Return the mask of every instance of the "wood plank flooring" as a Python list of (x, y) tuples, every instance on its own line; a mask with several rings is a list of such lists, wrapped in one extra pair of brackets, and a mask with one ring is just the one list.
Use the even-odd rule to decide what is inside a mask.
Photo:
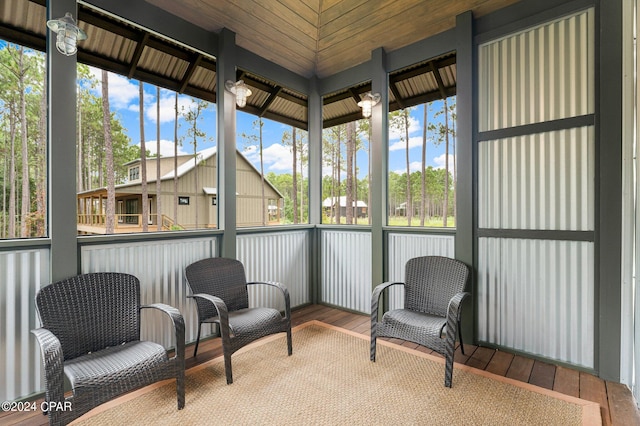
[[(458, 347), (455, 354), (455, 361), (496, 374), (573, 396), (597, 402), (601, 405), (601, 410), (603, 425), (640, 425), (640, 414), (633, 397), (627, 386), (618, 383), (606, 381), (590, 374), (492, 349), (464, 344), (465, 355)], [(323, 305), (309, 305), (292, 312), (292, 322), (293, 326), (312, 320), (317, 320), (366, 335), (370, 332), (370, 319), (368, 315), (356, 314)], [(193, 357), (193, 344), (186, 347), (186, 369), (223, 354), (219, 338), (200, 341), (197, 358)], [(21, 413), (12, 413), (0, 412), (0, 425), (47, 425), (47, 418), (39, 412)], [(412, 343), (396, 339), (388, 339), (395, 343), (430, 353), (428, 349)]]

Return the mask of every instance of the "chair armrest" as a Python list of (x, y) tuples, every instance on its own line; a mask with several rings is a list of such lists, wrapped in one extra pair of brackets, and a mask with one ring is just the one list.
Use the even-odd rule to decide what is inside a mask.
[(290, 295), (287, 287), (281, 283), (272, 281), (255, 281), (253, 282), (248, 282), (247, 285), (255, 285), (259, 284), (273, 286), (280, 290), (284, 298), (285, 306), (285, 318), (290, 318), (291, 315), (290, 310)]
[(39, 328), (30, 331), (34, 335), (40, 346), (45, 370), (46, 397), (46, 401), (51, 402), (64, 402), (64, 358), (61, 344), (58, 338), (50, 331), (44, 328)]
[(461, 307), (462, 303), (466, 297), (470, 296), (470, 293), (466, 292), (460, 292), (453, 296), (449, 303), (448, 308), (448, 321), (450, 320), (459, 321), (461, 318), (461, 314), (462, 312)]
[(163, 303), (155, 303), (153, 304), (140, 306), (140, 309), (150, 308), (157, 309), (161, 311), (169, 316), (173, 324), (176, 336), (176, 344), (175, 357), (184, 369), (185, 349), (185, 324), (183, 316), (178, 309)]
[(403, 282), (387, 282), (380, 284), (375, 287), (372, 293), (371, 304), (371, 319), (372, 329), (375, 327), (373, 327), (377, 322), (379, 314), (378, 309), (379, 311), (379, 303), (380, 297), (384, 291), (389, 287), (396, 285), (401, 285), (405, 286)]
[(204, 293), (198, 293), (186, 297), (197, 299), (203, 299), (213, 304), (217, 312), (220, 323), (220, 332), (223, 342), (230, 342), (229, 327), (229, 322), (228, 309), (224, 301), (219, 297)]

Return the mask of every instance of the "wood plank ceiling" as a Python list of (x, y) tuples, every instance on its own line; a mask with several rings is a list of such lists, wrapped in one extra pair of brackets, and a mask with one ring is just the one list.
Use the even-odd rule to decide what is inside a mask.
[[(212, 0), (144, 0), (150, 4), (214, 33), (225, 27), (236, 33), (237, 45), (305, 77), (317, 76), (323, 78), (368, 61), (372, 50), (381, 46), (389, 52), (454, 27), (456, 15), (471, 9), (476, 18), (511, 4), (518, 0), (246, 0), (239, 2)], [(216, 97), (215, 58), (209, 57), (80, 3), (78, 7), (78, 23), (90, 37), (79, 45), (78, 60), (82, 62), (166, 88), (214, 102)], [(455, 52), (390, 74), (389, 110), (394, 110), (455, 94), (456, 78), (455, 57)], [(307, 125), (307, 96), (288, 89), (254, 74), (238, 70), (238, 78), (243, 78), (253, 89), (254, 95), (249, 98), (244, 111), (305, 129)], [(0, 38), (40, 50), (45, 50), (46, 0), (1, 0), (0, 5)], [(323, 96), (323, 126), (327, 127), (360, 118), (361, 114), (357, 104), (361, 96), (370, 90), (370, 82)]]

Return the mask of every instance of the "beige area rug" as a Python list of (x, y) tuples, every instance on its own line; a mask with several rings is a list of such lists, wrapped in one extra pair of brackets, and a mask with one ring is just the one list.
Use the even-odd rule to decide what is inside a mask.
[(140, 390), (97, 408), (77, 421), (81, 425), (151, 424), (192, 425), (365, 425), (558, 425), (601, 424), (599, 404), (560, 394), (461, 365), (454, 366), (453, 388), (444, 388), (444, 359), (401, 347), (379, 340), (377, 362), (369, 362), (369, 341), (368, 337), (313, 321), (294, 329), (292, 357), (286, 356), (286, 341), (283, 334), (266, 338), (247, 347), (232, 356), (234, 383), (227, 386), (221, 357), (188, 370), (186, 381), (186, 407), (178, 412), (176, 406), (175, 381), (163, 382)]

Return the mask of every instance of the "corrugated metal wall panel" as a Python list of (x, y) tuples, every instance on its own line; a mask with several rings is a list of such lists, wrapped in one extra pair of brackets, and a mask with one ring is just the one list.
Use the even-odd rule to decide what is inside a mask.
[(479, 49), (479, 130), (484, 131), (505, 128), (594, 113), (594, 15), (593, 8), (575, 15), (558, 20), (497, 40), (482, 44)]
[[(388, 281), (394, 281), (403, 282), (406, 262), (410, 259), (419, 256), (436, 255), (454, 258), (455, 254), (455, 237), (452, 235), (413, 235), (398, 233), (390, 233), (388, 237)], [(390, 309), (398, 309), (403, 307), (404, 291), (401, 286), (393, 286), (389, 291), (389, 305)]]
[[(309, 231), (303, 230), (299, 231), (242, 235), (237, 237), (237, 256), (244, 264), (248, 281), (276, 281), (285, 285), (290, 293), (290, 303), (292, 308), (310, 302), (309, 267)], [(250, 302), (252, 306), (268, 306), (283, 310), (284, 306), (281, 296), (268, 287), (264, 286), (258, 286), (250, 292)]]
[(11, 400), (40, 391), (44, 386), (39, 344), (29, 331), (40, 326), (35, 307), (35, 294), (40, 288), (49, 283), (49, 249), (35, 249), (33, 250), (18, 250), (0, 253), (0, 278), (3, 282), (0, 286), (0, 362), (0, 401)]
[(481, 341), (503, 346), (589, 368), (594, 368), (594, 272), (592, 267), (594, 260), (594, 244), (589, 242), (480, 238), (477, 281), (478, 325), (478, 337)]
[[(595, 329), (594, 323), (595, 301), (594, 243), (581, 241), (532, 240), (521, 238), (480, 238), (478, 242), (477, 313), (478, 337), (481, 341), (589, 368), (594, 368)], [(514, 134), (530, 133), (518, 137), (480, 142), (478, 156), (478, 225), (481, 229), (595, 231), (595, 131), (593, 126), (544, 133), (543, 127), (517, 129)], [(594, 113), (594, 9), (589, 9), (479, 46), (479, 131), (510, 128)]]
[(371, 309), (371, 294), (372, 290), (371, 273), (371, 236), (368, 232), (332, 230), (321, 230), (321, 302), (369, 314)]
[[(162, 302), (179, 309), (185, 320), (185, 338), (187, 342), (195, 341), (197, 333), (197, 315), (194, 302), (186, 297), (190, 292), (184, 279), (184, 268), (192, 262), (208, 257), (215, 257), (216, 238), (199, 238), (195, 239), (137, 242), (113, 244), (89, 245), (81, 247), (81, 273), (115, 271), (129, 273), (138, 277), (141, 283), (141, 299), (143, 304)], [(142, 337), (162, 344), (167, 348), (175, 346), (175, 339), (168, 318), (161, 313), (145, 309), (142, 325)], [(209, 332), (206, 325), (202, 332), (205, 337)]]
[(479, 227), (484, 228), (562, 230), (594, 230), (595, 139), (593, 126), (561, 131), (542, 133), (513, 138), (482, 142), (479, 147), (478, 201)]

